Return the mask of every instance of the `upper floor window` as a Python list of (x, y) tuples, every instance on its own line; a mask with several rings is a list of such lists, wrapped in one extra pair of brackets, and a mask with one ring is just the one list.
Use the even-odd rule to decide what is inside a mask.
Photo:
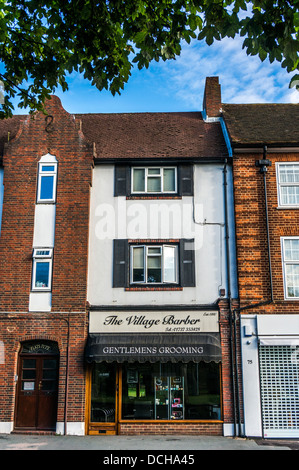
[(284, 207), (288, 207), (299, 206), (299, 163), (278, 163), (277, 166), (278, 195), (278, 205)]
[(132, 194), (137, 193), (177, 193), (177, 167), (148, 167), (144, 168), (138, 167), (136, 168), (132, 168)]
[(195, 287), (195, 248), (193, 239), (184, 239), (168, 241), (164, 240), (147, 241), (145, 244), (143, 239), (140, 243), (125, 239), (115, 239), (113, 243), (114, 247), (113, 254), (113, 287), (123, 287), (138, 286), (146, 288), (154, 288), (160, 285), (165, 289), (175, 284), (175, 287)]
[(284, 276), (285, 298), (288, 299), (299, 299), (299, 237), (297, 238), (282, 238), (282, 245), (283, 267)]
[(140, 197), (144, 198), (149, 197), (172, 197), (193, 196), (193, 165), (190, 163), (165, 166), (135, 166), (125, 165), (120, 163), (115, 165), (114, 197), (123, 196), (136, 198)]
[(131, 283), (152, 283), (160, 284), (169, 283), (178, 283), (178, 278), (177, 272), (178, 266), (178, 247), (171, 245), (161, 245), (157, 246), (153, 245), (138, 245), (134, 246), (131, 246)]
[(56, 201), (57, 170), (57, 163), (56, 158), (48, 154), (48, 155), (42, 157), (39, 163), (38, 172), (37, 202), (42, 203), (55, 203)]
[(32, 290), (35, 291), (46, 290), (50, 292), (51, 288), (52, 266), (53, 250), (52, 248), (35, 248), (33, 251), (33, 258), (32, 281)]

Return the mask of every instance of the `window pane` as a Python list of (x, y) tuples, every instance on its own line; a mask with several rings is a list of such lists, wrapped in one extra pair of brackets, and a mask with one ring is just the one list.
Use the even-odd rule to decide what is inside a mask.
[(43, 200), (52, 200), (53, 198), (53, 190), (54, 180), (54, 176), (42, 176), (40, 180), (40, 186), (41, 184), (40, 191), (40, 199)]
[(35, 379), (36, 375), (36, 373), (35, 369), (29, 370), (31, 369), (25, 369), (24, 371), (23, 369), (22, 379), (27, 380), (31, 380)]
[(175, 191), (175, 170), (174, 168), (170, 169), (166, 169), (165, 167), (164, 172), (164, 186), (163, 190), (164, 192), (173, 191), (171, 192)]
[(286, 265), (286, 275), (287, 289), (287, 293), (288, 297), (293, 297), (298, 298), (299, 296), (299, 265)]
[(133, 250), (133, 267), (136, 268), (143, 268), (144, 266), (144, 247), (134, 247)]
[(160, 168), (149, 168), (148, 171), (148, 175), (160, 175)]
[(43, 172), (53, 172), (55, 171), (55, 167), (53, 165), (49, 166), (42, 165), (41, 170)]
[(161, 192), (161, 178), (160, 176), (158, 177), (148, 177), (147, 184), (147, 188), (148, 192)]
[(116, 364), (98, 363), (94, 363), (92, 366), (91, 400), (90, 422), (115, 422), (115, 394), (116, 372)]
[(148, 247), (148, 253), (149, 255), (156, 254), (161, 254), (161, 248), (159, 247)]
[(145, 170), (143, 169), (134, 169), (133, 172), (133, 191), (136, 192), (144, 192), (145, 190)]
[(284, 256), (286, 261), (299, 261), (299, 239), (288, 239), (284, 240), (284, 250), (285, 254)]
[(134, 247), (133, 250), (133, 282), (144, 282), (144, 247)]
[(35, 266), (36, 272), (35, 283), (35, 287), (49, 287), (49, 273), (50, 263), (48, 262), (36, 262)]
[(164, 281), (167, 282), (176, 282), (176, 257), (175, 259), (176, 248), (174, 247), (164, 247)]
[(280, 178), (280, 182), (283, 183), (299, 183), (299, 165), (280, 165), (279, 168)]
[(148, 259), (148, 268), (161, 268), (161, 256), (149, 256)]
[(157, 256), (153, 256), (148, 256), (147, 261), (147, 282), (150, 283), (161, 283), (162, 281), (161, 266), (161, 255)]
[(186, 364), (178, 363), (174, 364), (170, 363), (139, 364), (135, 366), (128, 364), (123, 364), (122, 397), (122, 419), (133, 420), (194, 420), (198, 419), (207, 420), (221, 420), (220, 373), (219, 365), (215, 363), (190, 363)]
[(281, 203), (285, 205), (298, 205), (299, 203), (299, 186), (282, 186), (281, 189)]
[(24, 359), (23, 362), (23, 369), (34, 369), (36, 366), (36, 360), (34, 359)]

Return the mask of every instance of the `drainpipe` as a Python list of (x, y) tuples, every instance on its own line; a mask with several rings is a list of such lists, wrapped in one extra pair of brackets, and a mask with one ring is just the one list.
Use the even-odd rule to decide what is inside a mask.
[[(263, 176), (264, 189), (265, 211), (265, 215), (267, 238), (267, 244), (268, 264), (269, 270), (270, 292), (270, 299), (258, 303), (252, 304), (234, 309), (233, 314), (234, 328), (236, 333), (237, 328), (236, 325), (236, 313), (243, 311), (268, 305), (273, 302), (273, 284), (272, 275), (271, 258), (270, 245), (269, 224), (268, 211), (267, 192), (266, 179), (267, 167), (271, 165), (271, 161), (267, 159), (267, 147), (265, 144), (263, 154), (263, 159), (255, 161), (255, 167), (260, 167), (260, 172)], [(239, 417), (240, 415), (241, 407), (240, 409), (239, 391), (237, 396), (238, 402)], [(241, 428), (241, 424), (239, 420), (240, 437), (244, 437)], [(237, 352), (237, 347), (236, 334), (235, 337), (235, 349)], [(238, 361), (236, 361), (236, 366), (238, 369)], [(237, 369), (237, 377), (240, 375)], [(238, 385), (238, 379), (237, 382)]]
[(228, 291), (227, 296), (229, 304), (229, 315), (230, 337), (230, 356), (232, 383), (233, 400), (234, 420), (234, 438), (237, 434), (237, 415), (236, 396), (235, 381), (236, 377), (235, 370), (235, 361), (233, 341), (233, 319), (231, 297), (231, 286), (230, 263), (229, 234), (228, 215), (228, 211), (227, 176), (227, 160), (226, 158), (223, 171), (224, 196), (225, 227), (226, 258), (227, 278), (227, 283)]

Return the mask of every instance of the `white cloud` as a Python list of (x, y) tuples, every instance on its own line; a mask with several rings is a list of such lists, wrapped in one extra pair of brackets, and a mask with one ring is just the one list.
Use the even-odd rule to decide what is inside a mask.
[(198, 41), (194, 41), (189, 45), (183, 45), (181, 56), (176, 61), (164, 63), (160, 70), (167, 79), (167, 92), (176, 96), (178, 100), (189, 104), (190, 108), (199, 109), (197, 105), (202, 104), (204, 84), (206, 76), (219, 76), (222, 89), (222, 101), (229, 103), (254, 103), (277, 102), (298, 102), (299, 92), (289, 89), (289, 82), (292, 76), (282, 68), (280, 63), (270, 63), (267, 59), (263, 62), (256, 56), (248, 56), (242, 48), (243, 39), (239, 37), (233, 39), (227, 38), (210, 46)]

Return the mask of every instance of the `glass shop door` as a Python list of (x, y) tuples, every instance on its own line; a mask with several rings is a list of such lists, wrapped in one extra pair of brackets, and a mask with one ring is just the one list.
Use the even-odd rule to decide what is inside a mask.
[(115, 363), (102, 363), (93, 363), (90, 372), (90, 378), (89, 382), (91, 387), (90, 394), (90, 404), (88, 424), (88, 434), (98, 435), (105, 434), (113, 435), (117, 434), (119, 405), (118, 404), (118, 395), (120, 386), (119, 382), (120, 382), (119, 366)]

